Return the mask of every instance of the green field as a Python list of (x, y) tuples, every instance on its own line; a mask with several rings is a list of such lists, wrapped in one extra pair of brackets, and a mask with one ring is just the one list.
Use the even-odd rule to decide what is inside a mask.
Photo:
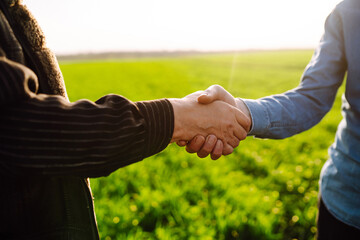
[[(265, 140), (249, 137), (230, 155), (213, 162), (210, 158), (201, 159), (174, 145), (157, 155), (140, 162), (118, 170), (106, 178), (92, 179), (91, 183), (95, 199), (96, 214), (101, 236), (104, 240), (125, 239), (243, 239), (247, 240), (276, 239), (313, 239), (316, 231), (315, 222), (317, 210), (318, 179), (321, 168), (327, 158), (327, 148), (333, 141), (337, 125), (341, 119), (340, 110), (340, 99), (341, 89), (331, 112), (314, 128), (291, 138), (283, 140)], [(214, 84), (221, 84), (235, 96), (246, 98), (258, 98), (266, 95), (280, 93), (296, 86), (306, 65), (311, 57), (313, 51), (282, 51), (242, 52), (235, 54), (206, 54), (194, 56), (130, 59), (78, 62), (60, 62), (71, 101), (83, 98), (96, 100), (105, 94), (114, 93), (122, 95), (134, 101), (168, 97), (181, 97)]]

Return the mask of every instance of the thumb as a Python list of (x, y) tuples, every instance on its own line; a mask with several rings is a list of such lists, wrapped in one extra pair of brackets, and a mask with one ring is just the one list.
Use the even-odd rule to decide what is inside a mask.
[(204, 91), (203, 92), (198, 98), (198, 102), (204, 104), (208, 104), (213, 102), (214, 101), (219, 100), (218, 88), (221, 86), (216, 85), (212, 85)]
[(209, 94), (205, 92), (201, 94), (198, 98), (198, 102), (202, 104), (208, 104), (213, 102), (214, 101), (218, 99), (214, 98), (214, 96)]
[(219, 85), (212, 85), (201, 94), (198, 98), (198, 102), (204, 104), (208, 104), (213, 102), (217, 100), (223, 101), (235, 107), (236, 107), (236, 103), (234, 97), (221, 86)]

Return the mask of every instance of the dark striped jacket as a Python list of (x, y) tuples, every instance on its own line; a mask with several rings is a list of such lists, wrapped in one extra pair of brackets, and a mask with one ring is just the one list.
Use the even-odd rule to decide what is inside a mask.
[(55, 58), (45, 45), (45, 39), (35, 20), (25, 7), (15, 0), (0, 0), (0, 154), (0, 239), (99, 239), (93, 209), (92, 195), (85, 178), (105, 176), (119, 168), (141, 160), (162, 150), (169, 144), (173, 130), (173, 108), (167, 99), (134, 103), (118, 95), (107, 95), (95, 102), (83, 100), (72, 103), (68, 101), (61, 73)]

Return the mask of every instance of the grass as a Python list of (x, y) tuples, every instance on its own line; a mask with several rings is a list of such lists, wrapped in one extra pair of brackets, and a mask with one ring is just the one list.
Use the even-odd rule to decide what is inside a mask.
[[(248, 137), (232, 154), (213, 162), (210, 158), (200, 159), (176, 146), (170, 146), (162, 152), (143, 161), (118, 170), (108, 177), (91, 180), (99, 229), (102, 239), (248, 239), (313, 239), (316, 230), (315, 221), (317, 211), (318, 179), (321, 168), (327, 158), (327, 149), (333, 141), (337, 125), (341, 119), (340, 111), (340, 98), (341, 88), (331, 111), (319, 124), (310, 130), (285, 140), (265, 140)], [(123, 59), (102, 61), (74, 62), (61, 62), (61, 68), (65, 78), (69, 96), (72, 101), (83, 98), (95, 100), (108, 93), (116, 93), (135, 101), (169, 97), (181, 97), (214, 84), (220, 84), (230, 91), (234, 96), (246, 98), (256, 98), (285, 91), (297, 86), (303, 71), (311, 56), (313, 51), (270, 51), (229, 54), (215, 54), (166, 58)]]

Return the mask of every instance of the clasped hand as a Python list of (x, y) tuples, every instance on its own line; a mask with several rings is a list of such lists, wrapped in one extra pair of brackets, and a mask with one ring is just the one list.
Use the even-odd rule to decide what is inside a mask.
[(222, 87), (218, 85), (213, 85), (206, 90), (193, 93), (181, 99), (169, 99), (173, 106), (174, 111), (175, 123), (173, 136), (171, 142), (176, 142), (180, 146), (186, 146), (186, 150), (191, 153), (197, 152), (199, 157), (207, 157), (210, 153), (213, 160), (217, 159), (222, 155), (227, 155), (233, 152), (233, 149), (238, 146), (240, 141), (245, 139), (251, 127), (251, 121), (249, 112), (246, 106), (240, 99), (236, 99)]

